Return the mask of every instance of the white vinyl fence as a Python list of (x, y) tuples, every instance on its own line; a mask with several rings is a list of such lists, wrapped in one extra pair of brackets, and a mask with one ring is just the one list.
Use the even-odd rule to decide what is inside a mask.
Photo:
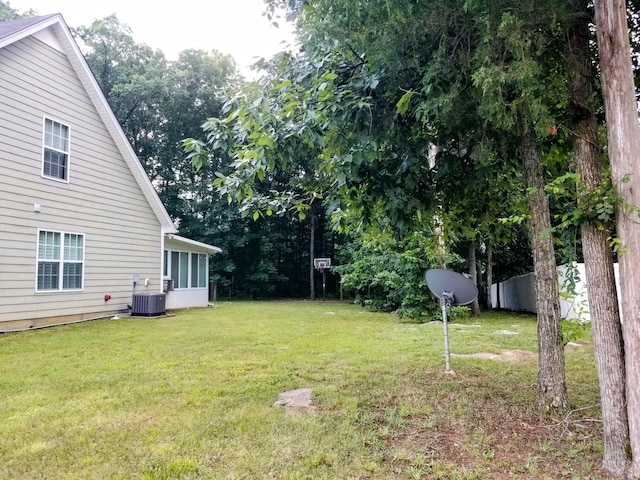
[[(558, 275), (560, 291), (560, 305), (562, 318), (567, 319), (578, 318), (583, 321), (590, 321), (586, 280), (584, 264), (576, 264), (577, 271), (565, 266), (558, 267)], [(515, 311), (537, 312), (535, 297), (535, 281), (533, 272), (525, 275), (514, 277), (506, 281), (491, 285), (491, 298), (493, 308), (498, 308)], [(575, 280), (575, 296), (569, 293), (566, 285), (568, 278), (575, 271), (577, 276)], [(619, 289), (619, 280), (618, 265), (615, 263), (615, 277)]]

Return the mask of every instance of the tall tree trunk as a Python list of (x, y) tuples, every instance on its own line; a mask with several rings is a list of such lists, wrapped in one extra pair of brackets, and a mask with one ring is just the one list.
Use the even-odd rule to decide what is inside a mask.
[(310, 224), (311, 222), (310, 231), (310, 243), (309, 247), (310, 257), (310, 275), (309, 279), (310, 285), (310, 299), (313, 300), (315, 299), (315, 284), (314, 279), (315, 269), (314, 265), (315, 249), (315, 216), (312, 211), (310, 217), (311, 215)]
[[(640, 205), (640, 178), (637, 159), (640, 151), (640, 132), (630, 51), (629, 33), (627, 25), (626, 4), (624, 0), (595, 0), (597, 38), (599, 51), (608, 138), (608, 149), (614, 186), (625, 201), (636, 207)], [(640, 223), (637, 213), (619, 207), (616, 212), (617, 232), (624, 248), (619, 255), (621, 297), (626, 376), (627, 407), (632, 460), (630, 474), (631, 478), (640, 478), (640, 287)]]
[[(437, 213), (433, 216), (434, 224), (434, 233), (437, 241), (438, 261), (440, 268), (446, 269), (446, 248), (442, 230), (442, 217)], [(438, 147), (434, 144), (430, 143), (428, 147), (428, 152), (427, 152), (429, 167), (431, 170), (435, 169), (436, 162), (438, 151)], [(439, 204), (436, 210), (440, 210), (441, 206)]]
[(533, 251), (538, 329), (538, 375), (536, 401), (536, 408), (543, 413), (555, 410), (565, 410), (569, 407), (565, 376), (564, 352), (559, 327), (560, 316), (558, 279), (553, 242), (550, 232), (551, 226), (549, 205), (544, 189), (544, 176), (532, 125), (526, 125), (520, 139), (520, 156), (523, 164), (527, 189), (527, 202), (531, 217), (530, 225)]
[[(469, 241), (468, 254), (469, 268), (469, 272), (470, 278), (477, 287), (477, 283), (478, 284), (476, 252), (476, 242), (474, 237)], [(475, 316), (480, 316), (480, 310), (478, 296), (472, 303), (471, 305), (472, 315)]]
[(493, 268), (492, 266), (493, 260), (493, 253), (492, 248), (490, 243), (488, 243), (486, 248), (487, 262), (487, 275), (486, 273), (487, 281), (487, 292), (486, 294), (487, 310), (493, 310), (492, 297)]
[[(625, 395), (625, 374), (623, 341), (618, 306), (612, 253), (608, 241), (608, 233), (591, 223), (581, 225), (583, 252), (585, 263), (588, 296), (596, 363), (599, 381), (604, 439), (603, 471), (622, 479), (626, 474), (629, 464), (625, 449), (628, 445), (629, 435)], [(574, 115), (572, 123), (576, 169), (587, 192), (591, 192), (602, 186), (603, 180), (602, 176), (603, 164), (599, 151), (597, 131), (598, 127), (593, 102), (594, 78), (589, 47), (589, 19), (586, 0), (580, 0), (580, 15), (569, 31), (569, 82), (571, 104)]]

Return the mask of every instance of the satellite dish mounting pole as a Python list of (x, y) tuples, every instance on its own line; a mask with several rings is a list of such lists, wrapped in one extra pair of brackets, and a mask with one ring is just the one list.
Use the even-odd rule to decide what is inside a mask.
[(450, 366), (450, 355), (448, 334), (447, 313), (447, 309), (446, 302), (443, 298), (441, 301), (442, 311), (443, 324), (444, 336), (445, 360), (445, 371), (450, 371), (451, 367)]
[(445, 371), (447, 372), (451, 371), (450, 360), (450, 354), (449, 343), (448, 330), (447, 307), (451, 305), (454, 297), (453, 292), (447, 292), (443, 290), (441, 299), (441, 303), (443, 324), (444, 338), (445, 360)]
[(439, 298), (442, 311), (442, 315), (444, 334), (445, 358), (446, 363), (445, 372), (450, 375), (455, 375), (450, 366), (450, 356), (448, 332), (447, 311), (447, 307), (454, 305), (466, 305), (472, 302), (478, 296), (478, 290), (474, 283), (469, 279), (458, 273), (442, 269), (432, 269), (425, 272), (425, 281), (430, 291)]

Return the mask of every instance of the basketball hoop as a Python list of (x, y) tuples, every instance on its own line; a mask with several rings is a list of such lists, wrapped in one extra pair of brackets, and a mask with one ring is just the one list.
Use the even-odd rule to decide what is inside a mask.
[(329, 258), (315, 258), (314, 261), (314, 268), (320, 271), (324, 271), (326, 269), (330, 269), (331, 267), (331, 259)]
[(327, 270), (331, 268), (331, 258), (314, 258), (314, 268), (322, 273), (323, 298), (326, 298), (326, 274)]

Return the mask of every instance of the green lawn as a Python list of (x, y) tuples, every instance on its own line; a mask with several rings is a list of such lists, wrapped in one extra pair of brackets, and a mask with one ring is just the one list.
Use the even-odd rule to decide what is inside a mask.
[[(369, 478), (373, 479), (596, 478), (601, 449), (597, 385), (590, 342), (567, 353), (568, 380), (574, 413), (568, 418), (536, 418), (531, 411), (536, 379), (536, 359), (502, 362), (458, 355), (482, 352), (497, 353), (505, 349), (536, 351), (535, 318), (528, 316), (497, 314), (455, 321), (449, 329), (454, 377), (444, 375), (442, 325), (406, 323), (391, 315), (368, 312), (352, 305), (327, 302), (221, 302), (214, 308), (180, 311), (175, 316), (159, 319), (131, 318), (99, 321), (0, 336), (0, 479), (330, 479)], [(298, 413), (272, 406), (281, 391), (312, 387), (316, 412)]]

